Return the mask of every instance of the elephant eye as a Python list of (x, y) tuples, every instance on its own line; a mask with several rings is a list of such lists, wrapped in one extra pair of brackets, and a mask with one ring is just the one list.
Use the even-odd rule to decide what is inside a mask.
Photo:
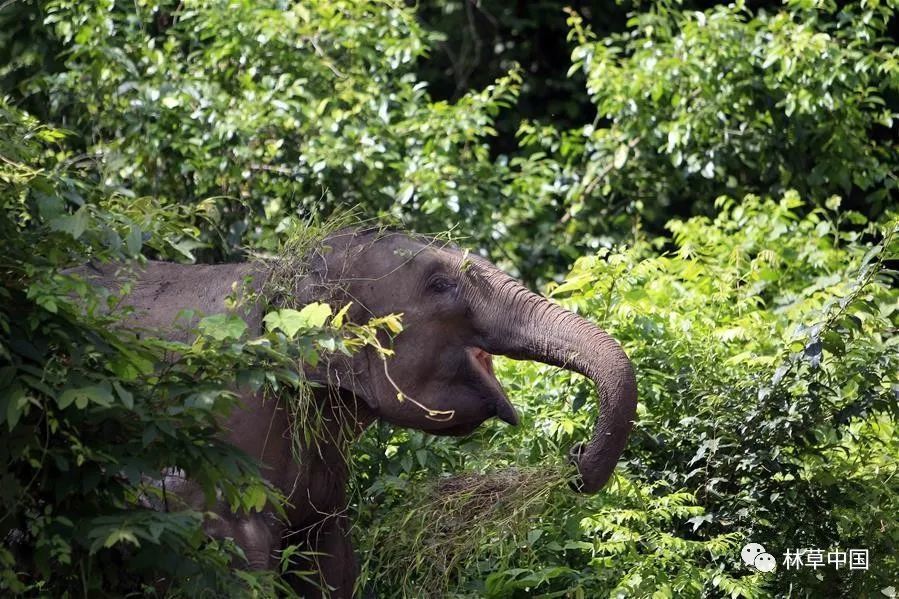
[(440, 276), (442, 277), (435, 277), (430, 280), (428, 284), (428, 289), (436, 293), (444, 293), (456, 288), (456, 283), (450, 279)]

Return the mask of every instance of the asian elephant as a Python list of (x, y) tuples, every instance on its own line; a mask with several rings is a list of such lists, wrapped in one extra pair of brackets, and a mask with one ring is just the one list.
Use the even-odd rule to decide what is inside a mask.
[[(252, 568), (270, 568), (286, 535), (301, 530), (309, 549), (321, 553), (316, 567), (321, 585), (337, 597), (351, 596), (357, 573), (345, 512), (348, 469), (344, 449), (375, 419), (440, 435), (466, 435), (492, 416), (515, 426), (520, 419), (493, 372), (492, 355), (537, 361), (579, 372), (596, 382), (600, 408), (592, 438), (572, 449), (570, 459), (578, 468), (575, 490), (593, 493), (606, 483), (623, 451), (635, 414), (637, 398), (635, 375), (627, 355), (613, 338), (590, 322), (536, 294), (486, 260), (431, 238), (376, 228), (348, 228), (330, 234), (310, 252), (303, 274), (265, 306), (255, 304), (243, 314), (252, 330), (260, 331), (265, 309), (322, 300), (338, 307), (352, 301), (349, 320), (365, 324), (372, 316), (401, 313), (403, 330), (393, 342), (394, 355), (385, 361), (370, 347), (350, 357), (338, 356), (306, 375), (322, 384), (313, 391), (332, 441), (304, 450), (300, 461), (293, 458), (290, 434), (292, 419), (282, 403), (248, 395), (226, 423), (229, 441), (260, 461), (264, 476), (289, 499), (286, 523), (270, 511), (240, 516), (218, 508), (221, 518), (207, 525), (212, 536), (231, 537), (242, 547)], [(185, 265), (151, 261), (140, 269), (125, 303), (133, 307), (132, 324), (175, 338), (181, 334), (171, 326), (180, 310), (191, 309), (208, 315), (225, 311), (225, 300), (236, 282), (251, 280), (254, 288), (263, 289), (273, 270), (265, 261), (216, 265)], [(100, 286), (115, 287), (122, 283), (116, 266), (82, 267), (75, 271)], [(189, 502), (202, 502), (201, 494), (187, 480), (168, 480), (168, 488)], [(415, 401), (400, 401), (398, 393)]]

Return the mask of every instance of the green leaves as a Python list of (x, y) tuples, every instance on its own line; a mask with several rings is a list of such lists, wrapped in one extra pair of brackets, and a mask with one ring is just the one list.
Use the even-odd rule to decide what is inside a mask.
[(65, 232), (71, 235), (73, 239), (77, 240), (84, 232), (87, 228), (89, 223), (88, 213), (86, 207), (81, 207), (73, 214), (60, 216), (50, 221), (49, 225), (53, 230)]
[(243, 336), (247, 329), (247, 325), (243, 319), (237, 316), (226, 314), (217, 314), (200, 319), (198, 327), (203, 334), (208, 336), (217, 341), (221, 341), (229, 339), (239, 339)]
[(560, 221), (565, 227), (529, 227), (527, 232), (545, 236), (535, 249), (548, 255), (563, 242), (579, 250), (617, 238), (637, 221), (652, 231), (660, 230), (673, 210), (686, 214), (708, 213), (716, 196), (779, 195), (792, 188), (816, 203), (834, 194), (859, 196), (866, 210), (881, 213), (895, 196), (894, 180), (899, 159), (895, 145), (869, 133), (880, 128), (885, 96), (895, 97), (899, 83), (895, 44), (880, 37), (895, 8), (865, 3), (849, 3), (825, 17), (819, 10), (788, 3), (778, 10), (753, 12), (738, 4), (718, 5), (702, 12), (671, 7), (646, 7), (634, 13), (625, 31), (597, 38), (578, 13), (570, 12), (573, 69), (586, 77), (587, 90), (603, 124), (570, 131), (576, 150), (563, 157), (547, 135), (527, 130), (520, 143), (534, 152), (552, 151), (536, 160), (518, 161), (520, 184), (512, 184), (517, 193), (528, 192), (515, 211), (509, 210), (513, 231), (516, 218)]
[(268, 331), (281, 330), (287, 336), (293, 338), (300, 330), (304, 331), (314, 328), (322, 328), (331, 314), (331, 308), (327, 304), (315, 302), (305, 306), (299, 311), (291, 309), (282, 309), (266, 314), (263, 320)]
[(99, 385), (96, 385), (64, 390), (57, 398), (57, 403), (60, 409), (64, 409), (74, 403), (75, 407), (79, 409), (84, 409), (91, 403), (104, 407), (109, 407), (114, 400), (111, 389), (111, 386), (107, 381)]
[(14, 430), (25, 410), (29, 402), (25, 389), (20, 384), (15, 384), (4, 389), (2, 397), (0, 397), (0, 425), (5, 419), (9, 431)]
[[(57, 73), (32, 79), (33, 93), (49, 94), (78, 139), (88, 140), (88, 152), (105, 156), (104, 183), (186, 206), (208, 201), (215, 215), (203, 228), (202, 239), (220, 255), (236, 254), (239, 245), (276, 250), (280, 225), (294, 213), (329, 212), (342, 205), (359, 204), (370, 216), (408, 216), (423, 230), (439, 230), (450, 217), (485, 222), (499, 194), (502, 170), (495, 174), (485, 139), (496, 135), (492, 127), (496, 113), (513, 102), (521, 79), (515, 70), (483, 91), (473, 91), (454, 103), (432, 102), (414, 71), (418, 58), (426, 54), (431, 35), (422, 29), (412, 9), (378, 2), (306, 2), (288, 10), (275, 4), (219, 1), (185, 8), (154, 2), (144, 5), (92, 5), (58, 0), (46, 15), (34, 15), (34, 37), (59, 43), (63, 64)], [(492, 197), (486, 205), (472, 198)], [(171, 19), (159, 28), (158, 18)]]

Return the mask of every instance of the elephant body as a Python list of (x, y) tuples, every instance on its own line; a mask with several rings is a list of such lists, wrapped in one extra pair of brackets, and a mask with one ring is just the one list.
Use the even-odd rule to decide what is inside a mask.
[[(307, 595), (352, 596), (357, 571), (346, 518), (347, 453), (354, 439), (376, 419), (441, 435), (465, 435), (494, 415), (514, 426), (519, 418), (492, 371), (492, 354), (540, 361), (580, 372), (597, 382), (601, 412), (592, 440), (572, 451), (572, 461), (579, 467), (578, 490), (592, 492), (604, 485), (624, 447), (636, 406), (636, 385), (630, 362), (616, 342), (593, 324), (535, 294), (485, 260), (429, 238), (377, 229), (346, 229), (330, 235), (310, 250), (303, 275), (292, 278), (269, 303), (298, 305), (321, 300), (336, 306), (353, 302), (347, 318), (362, 323), (374, 316), (401, 313), (405, 330), (394, 340), (394, 356), (385, 362), (368, 347), (350, 358), (336, 357), (306, 376), (323, 384), (312, 391), (320, 416), (318, 443), (303, 448), (298, 461), (291, 446), (291, 418), (283, 402), (247, 394), (225, 423), (229, 441), (260, 462), (263, 476), (288, 498), (286, 522), (269, 510), (251, 514), (233, 514), (223, 504), (214, 509), (220, 517), (207, 523), (207, 531), (216, 538), (231, 537), (243, 549), (251, 568), (271, 568), (284, 542), (299, 543), (319, 556), (311, 566), (320, 579), (299, 591)], [(172, 326), (183, 309), (207, 315), (226, 311), (226, 299), (245, 281), (254, 291), (265, 289), (276, 270), (263, 262), (216, 265), (183, 265), (151, 261), (134, 273), (126, 303), (134, 309), (126, 324), (169, 338), (189, 342), (189, 327)], [(117, 288), (130, 277), (114, 265), (78, 268), (72, 271), (99, 286)], [(165, 485), (189, 506), (202, 507), (204, 497), (192, 482), (171, 473)], [(266, 306), (248, 301), (240, 313), (253, 333), (261, 333)], [(398, 401), (398, 392), (413, 401)]]
[[(262, 393), (241, 393), (241, 407), (233, 411), (224, 425), (231, 443), (260, 462), (262, 476), (286, 497), (287, 521), (282, 521), (270, 509), (251, 514), (233, 514), (223, 502), (213, 508), (219, 518), (207, 521), (205, 530), (215, 538), (233, 538), (242, 549), (251, 569), (267, 569), (276, 566), (278, 549), (286, 542), (302, 544), (305, 551), (319, 553), (318, 563), (313, 565), (323, 578), (316, 584), (332, 588), (332, 597), (350, 596), (357, 573), (357, 567), (348, 533), (349, 527), (345, 513), (348, 468), (345, 452), (352, 439), (306, 448), (300, 460), (295, 459), (292, 447), (290, 415), (282, 402), (264, 398)], [(125, 324), (172, 340), (191, 342), (191, 327), (199, 316), (226, 312), (226, 300), (234, 291), (234, 285), (249, 278), (253, 288), (260, 289), (268, 274), (264, 264), (187, 265), (165, 262), (150, 261), (134, 273), (113, 264), (80, 268), (69, 272), (83, 276), (95, 285), (117, 291), (127, 280), (132, 286), (125, 303), (133, 312), (125, 320)], [(330, 430), (319, 432), (321, 437), (337, 439), (348, 434), (347, 424), (360, 434), (375, 418), (369, 409), (345, 392), (313, 389), (315, 403), (328, 411), (320, 422)], [(205, 498), (200, 488), (177, 471), (165, 475), (165, 489), (180, 502), (197, 509), (204, 509)], [(262, 334), (264, 310), (259, 304), (252, 304), (241, 314), (248, 326), (248, 335)], [(302, 581), (294, 581), (305, 596), (319, 593), (314, 584), (304, 586)], [(176, 321), (179, 314), (187, 310), (197, 312), (192, 322)], [(336, 405), (335, 400), (345, 401), (345, 405)]]

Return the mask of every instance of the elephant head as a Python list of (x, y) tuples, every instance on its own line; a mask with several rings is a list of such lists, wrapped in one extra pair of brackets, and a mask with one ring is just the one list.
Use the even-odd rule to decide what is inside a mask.
[(321, 289), (328, 289), (327, 298), (334, 302), (354, 302), (349, 316), (359, 322), (391, 313), (402, 314), (403, 330), (393, 342), (394, 355), (384, 361), (371, 349), (358, 353), (332, 377), (363, 400), (376, 416), (388, 422), (441, 435), (465, 435), (493, 416), (515, 426), (519, 417), (493, 372), (492, 355), (543, 362), (581, 373), (596, 382), (600, 410), (592, 438), (571, 451), (580, 475), (574, 486), (584, 492), (596, 492), (606, 483), (623, 451), (636, 410), (636, 382), (631, 363), (617, 342), (594, 324), (536, 294), (483, 258), (472, 256), (454, 246), (428, 238), (380, 230), (343, 230), (328, 237), (312, 262), (312, 273), (303, 284), (306, 296), (322, 297)]

